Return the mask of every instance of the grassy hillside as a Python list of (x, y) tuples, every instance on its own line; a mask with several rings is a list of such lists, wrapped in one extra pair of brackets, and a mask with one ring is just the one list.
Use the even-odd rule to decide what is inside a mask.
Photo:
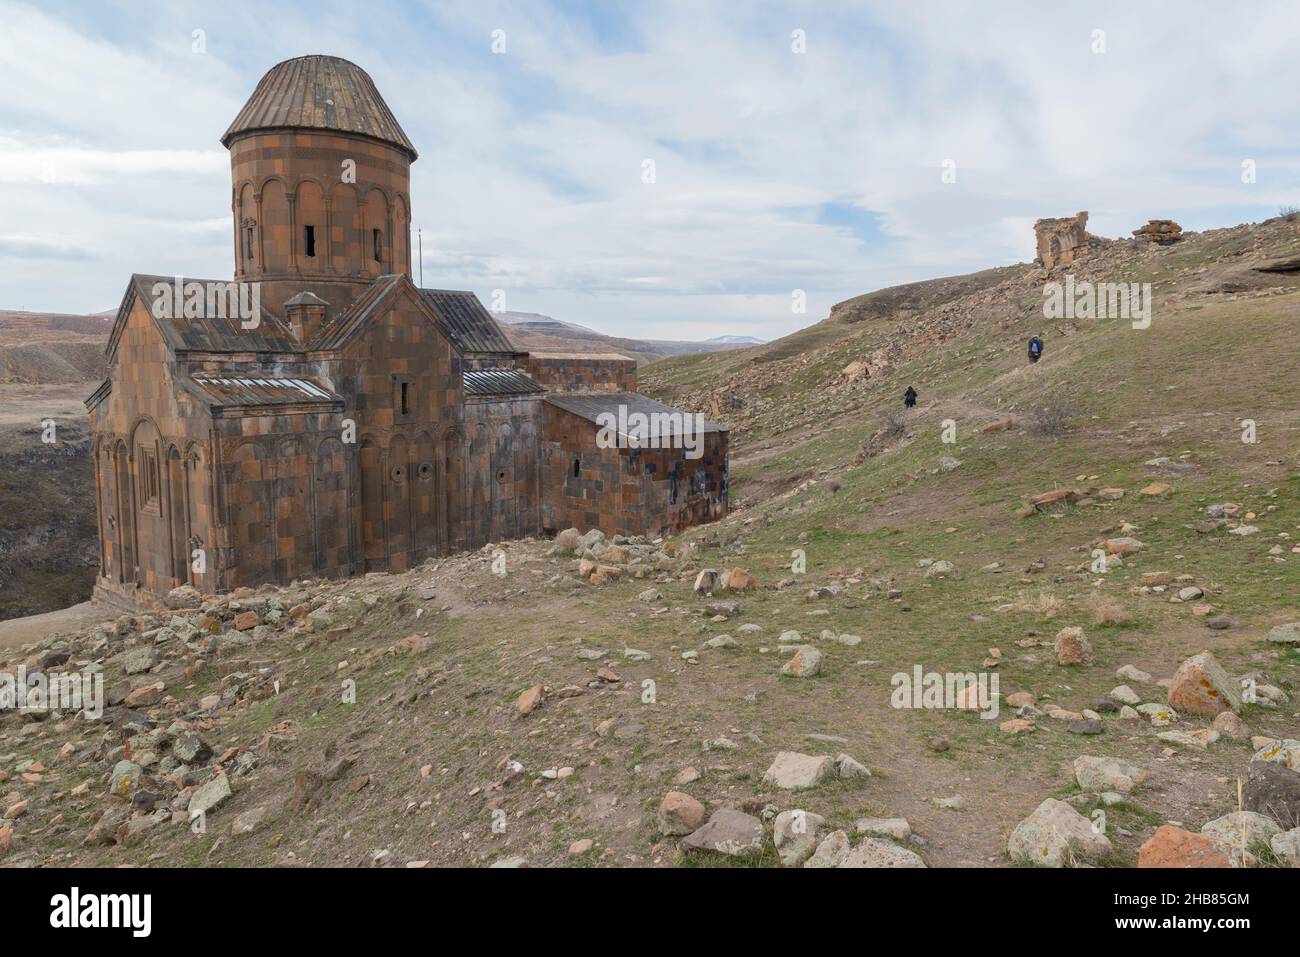
[[(33, 735), (16, 715), (0, 715), (9, 801), (28, 801), (0, 848), (4, 863), (284, 865), (776, 866), (775, 812), (798, 809), (822, 816), (816, 839), (837, 828), (861, 848), (860, 819), (906, 817), (911, 833), (895, 843), (932, 865), (1009, 865), (1007, 835), (1047, 797), (1107, 818), (1105, 866), (1132, 866), (1159, 825), (1173, 820), (1192, 830), (1237, 808), (1237, 784), (1263, 740), (1300, 739), (1300, 652), (1265, 637), (1276, 624), (1300, 620), (1300, 277), (1255, 268), (1296, 256), (1300, 231), (1284, 220), (1197, 235), (1169, 248), (1114, 242), (1069, 268), (1077, 281), (1152, 281), (1156, 300), (1149, 329), (1115, 319), (1044, 320), (1043, 283), (1065, 276), (1025, 265), (872, 293), (840, 305), (827, 320), (765, 347), (660, 361), (642, 370), (643, 390), (731, 424), (733, 514), (673, 540), (595, 553), (620, 571), (608, 585), (585, 580), (579, 558), (542, 542), (507, 543), (507, 575), (491, 573), (492, 547), (397, 575), (246, 591), (174, 613), (126, 618), (11, 649), (7, 665), (67, 653), (76, 666), (102, 665), (112, 701), (133, 694), (101, 723), (66, 718)], [(1167, 726), (1106, 707), (1122, 683), (1145, 705), (1167, 705), (1167, 684), (1185, 658), (1209, 649), (1235, 682), (1246, 676), (1277, 693), (1238, 708), (1247, 731), (1235, 738), (1206, 716), (1185, 712)], [(738, 858), (689, 847), (657, 817), (667, 791), (750, 815), (762, 839), (755, 854)], [(995, 721), (965, 710), (894, 708), (893, 675), (924, 671), (997, 674), (1002, 706)], [(830, 776), (807, 790), (788, 791), (764, 776), (779, 751), (852, 758), (871, 770), (870, 778)], [(1082, 754), (1123, 758), (1150, 778), (1118, 801), (1079, 786), (1071, 767)], [(691, 587), (701, 569), (747, 568), (763, 587), (705, 597)], [(1090, 664), (1061, 664), (1054, 639), (1064, 627), (1081, 627), (1093, 647)], [(224, 780), (231, 788), (196, 834), (186, 814), (195, 791)], [(795, 644), (818, 649), (822, 668), (808, 678), (781, 674)], [(1138, 539), (1137, 550), (1097, 570), (1093, 550), (1116, 537)], [(1051, 489), (1074, 489), (1075, 500), (1035, 510), (1030, 499)], [(1029, 367), (1024, 344), (1033, 332), (1046, 338), (1045, 359)], [(1015, 691), (1035, 696), (1023, 728), (1007, 698)], [(137, 782), (112, 777), (125, 760), (141, 774)], [(904, 413), (900, 395), (912, 384), (920, 405)], [(1254, 420), (1258, 442), (1242, 443), (1243, 419)], [(1252, 864), (1279, 864), (1265, 842)], [(1149, 672), (1149, 681), (1116, 676), (1130, 666)], [(520, 709), (539, 685), (541, 706)], [(194, 756), (194, 735), (212, 751)]]

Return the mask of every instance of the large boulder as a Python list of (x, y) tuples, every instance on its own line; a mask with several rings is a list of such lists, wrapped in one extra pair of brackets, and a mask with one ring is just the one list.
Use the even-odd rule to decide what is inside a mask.
[(232, 791), (226, 774), (218, 773), (215, 777), (193, 793), (188, 804), (188, 811), (190, 818), (210, 812), (232, 795)]
[(1230, 846), (1210, 836), (1194, 833), (1172, 825), (1161, 825), (1152, 837), (1142, 844), (1139, 850), (1138, 868), (1217, 868), (1234, 866)]
[(1252, 811), (1244, 810), (1229, 813), (1206, 823), (1201, 829), (1201, 833), (1224, 842), (1236, 850), (1245, 850), (1251, 852), (1260, 847), (1267, 848), (1272, 838), (1283, 830), (1278, 824), (1264, 815)]
[(1067, 803), (1050, 798), (1043, 801), (1031, 815), (1019, 823), (1010, 836), (1007, 847), (1009, 856), (1016, 861), (1021, 861), (1037, 866), (1060, 868), (1073, 866), (1085, 862), (1095, 862), (1107, 856), (1112, 849), (1109, 839), (1093, 827), (1092, 823)]
[(1296, 647), (1300, 647), (1300, 621), (1278, 625), (1270, 629), (1267, 635), (1267, 640), (1274, 643)]
[(1148, 775), (1146, 771), (1122, 759), (1106, 757), (1080, 756), (1073, 764), (1076, 781), (1082, 790), (1099, 793), (1109, 791), (1127, 794), (1147, 779)]
[(866, 837), (854, 848), (837, 867), (844, 868), (926, 868), (924, 861), (914, 852), (900, 847), (887, 840), (878, 838)]
[(810, 645), (804, 645), (797, 650), (792, 658), (781, 667), (780, 672), (783, 675), (800, 678), (811, 677), (817, 675), (821, 671), (822, 657), (821, 651)]
[(764, 775), (763, 782), (785, 790), (801, 790), (815, 787), (834, 769), (834, 760), (828, 755), (813, 756), (794, 752), (779, 752), (771, 765)]
[(682, 846), (694, 849), (711, 851), (737, 857), (761, 854), (764, 838), (762, 823), (757, 817), (729, 808), (719, 808), (713, 812), (707, 823), (683, 839)]
[(723, 575), (722, 587), (730, 591), (743, 591), (757, 589), (759, 584), (756, 578), (746, 570), (735, 566)]
[(1182, 662), (1171, 680), (1168, 693), (1168, 704), (1180, 713), (1214, 718), (1223, 711), (1235, 711), (1241, 707), (1240, 689), (1209, 651), (1204, 651)]
[(1273, 854), (1282, 865), (1292, 868), (1300, 868), (1300, 826), (1273, 836), (1270, 844)]
[(1254, 760), (1248, 766), (1243, 802), (1245, 809), (1265, 815), (1286, 828), (1300, 828), (1300, 771), (1293, 770), (1280, 763), (1263, 760)]
[(668, 791), (661, 802), (657, 816), (661, 831), (664, 835), (686, 835), (700, 828), (705, 822), (706, 812), (703, 804), (691, 796), (679, 791)]
[(810, 858), (804, 862), (803, 867), (808, 868), (832, 868), (839, 867), (847, 858), (850, 852), (849, 838), (846, 832), (841, 829), (830, 833), (818, 846), (816, 850)]
[(1252, 761), (1264, 761), (1280, 765), (1295, 771), (1300, 771), (1300, 740), (1289, 738), (1278, 741), (1274, 741), (1260, 748), (1252, 757)]
[(1058, 663), (1065, 666), (1091, 664), (1093, 660), (1093, 654), (1092, 647), (1082, 628), (1078, 627), (1066, 627), (1059, 631), (1055, 640), (1055, 651)]
[(773, 840), (782, 866), (792, 867), (800, 865), (813, 854), (817, 846), (819, 829), (824, 822), (823, 816), (801, 810), (787, 810), (778, 814), (774, 821)]
[(693, 585), (693, 589), (696, 594), (707, 595), (712, 595), (718, 587), (718, 580), (719, 576), (716, 569), (707, 568), (701, 570), (697, 575)]

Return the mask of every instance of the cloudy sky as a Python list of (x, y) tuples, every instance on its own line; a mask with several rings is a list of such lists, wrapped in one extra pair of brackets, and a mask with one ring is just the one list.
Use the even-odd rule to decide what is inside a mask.
[[(344, 56), (368, 70), (421, 154), (412, 171), (413, 216), (424, 235), (424, 285), (506, 292), (506, 309), (546, 313), (620, 335), (689, 339), (723, 335), (779, 336), (823, 317), (834, 302), (882, 286), (1032, 259), (1032, 220), (1089, 209), (1091, 231), (1117, 237), (1153, 218), (1175, 218), (1188, 230), (1261, 220), (1300, 202), (1300, 4), (1268, 3), (830, 3), (577, 0), (258, 3), (0, 2), (0, 308), (90, 312), (116, 307), (130, 272), (229, 277), (232, 264), (228, 158), (217, 139), (270, 65), (307, 52)], [(794, 290), (806, 292), (807, 313), (792, 309)], [(1253, 161), (1254, 182), (1242, 182), (1245, 161)]]

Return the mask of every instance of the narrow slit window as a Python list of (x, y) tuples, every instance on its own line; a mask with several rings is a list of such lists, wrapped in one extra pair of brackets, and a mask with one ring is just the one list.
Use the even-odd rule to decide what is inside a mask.
[(304, 225), (305, 239), (305, 255), (313, 259), (316, 255), (316, 247), (315, 230), (314, 225)]
[(244, 229), (245, 239), (245, 252), (246, 260), (251, 262), (254, 256), (253, 243), (253, 227), (249, 226)]
[(401, 414), (405, 415), (409, 414), (408, 401), (408, 382), (402, 382), (400, 386), (400, 402)]
[(380, 229), (376, 228), (372, 230), (373, 248), (373, 258), (377, 263), (382, 261), (381, 251), (382, 239), (382, 234)]
[(580, 458), (575, 458), (573, 462), (572, 470), (572, 474), (575, 478), (579, 477), (580, 469)]

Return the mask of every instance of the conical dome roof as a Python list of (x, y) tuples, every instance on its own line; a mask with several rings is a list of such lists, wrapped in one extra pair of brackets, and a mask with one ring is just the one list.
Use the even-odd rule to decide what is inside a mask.
[(342, 58), (317, 54), (299, 57), (281, 62), (268, 71), (221, 139), (226, 148), (241, 134), (254, 131), (284, 129), (331, 130), (361, 135), (391, 144), (407, 152), (414, 161), (417, 153), (368, 74), (358, 66)]

